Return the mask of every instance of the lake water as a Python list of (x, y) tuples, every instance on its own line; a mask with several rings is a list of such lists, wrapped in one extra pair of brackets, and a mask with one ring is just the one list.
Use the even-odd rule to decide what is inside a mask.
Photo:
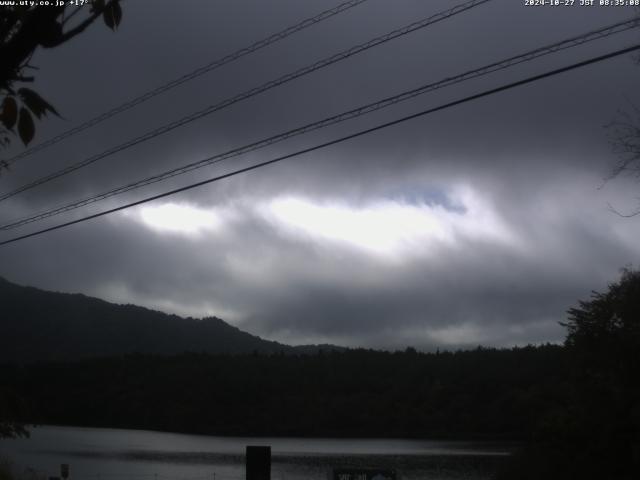
[(28, 468), (46, 478), (60, 475), (60, 463), (70, 464), (70, 480), (237, 480), (245, 478), (244, 455), (246, 445), (270, 445), (272, 450), (272, 480), (327, 480), (332, 468), (377, 468), (397, 471), (398, 479), (411, 480), (416, 479), (449, 480), (466, 479), (473, 480), (488, 479), (510, 452), (509, 445), (481, 442), (440, 441), (389, 439), (337, 439), (217, 437), (134, 430), (42, 426), (31, 429), (31, 439), (0, 440), (0, 456), (13, 462), (15, 470), (21, 472)]

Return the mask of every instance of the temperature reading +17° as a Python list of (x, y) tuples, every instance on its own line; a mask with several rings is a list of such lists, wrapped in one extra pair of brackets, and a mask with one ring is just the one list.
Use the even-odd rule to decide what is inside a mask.
[(62, 6), (66, 5), (71, 6), (83, 6), (91, 3), (91, 0), (56, 0), (56, 3), (55, 1), (56, 6)]

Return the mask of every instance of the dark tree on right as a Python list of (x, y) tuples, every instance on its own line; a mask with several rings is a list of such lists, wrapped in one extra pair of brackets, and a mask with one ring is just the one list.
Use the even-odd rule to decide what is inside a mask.
[(570, 365), (569, 387), (563, 398), (562, 407), (550, 412), (539, 421), (529, 443), (513, 460), (501, 478), (600, 479), (623, 480), (637, 478), (640, 473), (640, 271), (625, 268), (619, 281), (610, 285), (605, 293), (593, 292), (589, 300), (582, 301), (568, 312), (568, 321), (562, 324), (568, 329), (565, 345)]

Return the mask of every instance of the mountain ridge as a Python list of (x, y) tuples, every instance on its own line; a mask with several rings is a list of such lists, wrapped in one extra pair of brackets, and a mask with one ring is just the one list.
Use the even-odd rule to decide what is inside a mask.
[(65, 293), (48, 291), (28, 286), (20, 286), (0, 276), (0, 337), (2, 344), (0, 351), (0, 362), (21, 362), (69, 360), (136, 353), (171, 355), (185, 352), (219, 354), (273, 353), (296, 354), (316, 353), (320, 349), (343, 349), (332, 345), (312, 345), (292, 346), (262, 338), (244, 331), (215, 316), (201, 318), (183, 317), (131, 304), (117, 304), (79, 293)]

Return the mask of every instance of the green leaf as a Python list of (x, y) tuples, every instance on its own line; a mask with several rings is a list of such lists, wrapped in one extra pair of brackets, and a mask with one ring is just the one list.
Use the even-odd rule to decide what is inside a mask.
[(56, 109), (39, 95), (39, 94), (32, 90), (27, 88), (19, 88), (18, 93), (24, 103), (35, 116), (39, 119), (49, 111), (59, 117), (60, 116)]
[(18, 125), (18, 132), (21, 139), (26, 146), (33, 139), (35, 132), (35, 127), (32, 116), (29, 112), (25, 107), (21, 107), (19, 116)]
[(121, 21), (122, 17), (122, 10), (120, 4), (118, 0), (112, 0), (105, 8), (103, 12), (103, 18), (106, 25), (111, 29), (115, 31), (119, 25)]
[(8, 96), (4, 99), (2, 107), (1, 120), (4, 125), (8, 130), (12, 129), (16, 122), (17, 118), (17, 103), (13, 97)]

